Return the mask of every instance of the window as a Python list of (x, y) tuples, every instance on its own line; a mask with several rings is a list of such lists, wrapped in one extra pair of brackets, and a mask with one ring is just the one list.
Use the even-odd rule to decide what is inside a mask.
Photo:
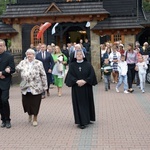
[(36, 46), (40, 43), (44, 43), (44, 40), (42, 39), (44, 39), (42, 34), (42, 37), (39, 39), (37, 39), (37, 34), (39, 30), (39, 25), (38, 27), (37, 25), (33, 27), (31, 31), (31, 43), (35, 45), (33, 46)]
[(120, 34), (116, 34), (115, 36), (114, 34), (114, 41), (120, 41), (121, 39), (121, 35)]
[(118, 34), (112, 34), (111, 37), (111, 42), (113, 43), (117, 41), (121, 41), (120, 40), (124, 43), (124, 35)]

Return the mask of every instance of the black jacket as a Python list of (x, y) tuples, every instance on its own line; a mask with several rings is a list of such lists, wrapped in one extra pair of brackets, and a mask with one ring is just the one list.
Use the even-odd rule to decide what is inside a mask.
[(48, 70), (51, 69), (52, 70), (54, 65), (54, 61), (50, 53), (49, 52), (45, 52), (46, 54), (46, 56), (44, 60), (42, 57), (41, 51), (40, 54), (39, 52), (36, 56), (36, 59), (40, 60), (42, 62), (46, 73), (48, 73)]
[[(5, 90), (10, 88), (11, 80), (11, 74), (15, 72), (15, 68), (14, 57), (9, 53), (5, 51), (5, 53), (4, 51), (1, 55), (0, 53), (0, 73), (1, 71), (3, 76), (4, 74), (5, 78), (4, 79), (0, 79), (0, 89)], [(11, 69), (10, 73), (8, 73), (4, 70), (8, 67), (10, 67), (10, 71)]]

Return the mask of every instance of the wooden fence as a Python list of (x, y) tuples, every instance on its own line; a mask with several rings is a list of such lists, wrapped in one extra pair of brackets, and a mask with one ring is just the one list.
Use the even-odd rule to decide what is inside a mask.
[[(10, 49), (9, 51), (14, 57), (15, 67), (22, 59), (22, 50), (18, 49), (20, 50), (16, 49), (12, 49), (14, 50)], [(19, 74), (15, 72), (12, 76), (12, 84), (14, 85), (15, 84), (19, 84), (20, 82), (20, 75)]]

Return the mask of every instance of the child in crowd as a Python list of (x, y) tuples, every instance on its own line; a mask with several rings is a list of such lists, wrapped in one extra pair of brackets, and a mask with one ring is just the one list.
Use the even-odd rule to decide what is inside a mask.
[(116, 86), (116, 92), (119, 92), (119, 89), (118, 88), (122, 85), (120, 84), (124, 83), (124, 93), (130, 93), (126, 90), (128, 90), (127, 77), (127, 69), (128, 71), (127, 62), (125, 60), (125, 56), (123, 55), (121, 55), (121, 59), (118, 63), (119, 78), (119, 81)]
[(140, 87), (142, 91), (143, 94), (145, 92), (144, 88), (145, 90), (145, 85), (146, 71), (148, 67), (142, 56), (138, 58), (138, 63), (136, 65), (135, 70), (138, 71), (140, 82)]
[[(141, 88), (140, 87), (140, 82), (139, 75), (137, 70), (135, 70), (135, 80), (137, 87)], [(135, 51), (137, 55), (137, 57), (138, 61), (140, 56), (141, 57), (142, 56), (140, 52), (140, 48), (138, 46), (137, 48), (137, 44), (135, 50)]]
[(102, 65), (101, 71), (104, 72), (104, 79), (105, 87), (105, 91), (109, 91), (107, 90), (110, 89), (110, 84), (111, 76), (112, 68), (110, 64), (109, 65), (109, 61), (110, 60), (106, 59), (104, 61), (103, 67)]

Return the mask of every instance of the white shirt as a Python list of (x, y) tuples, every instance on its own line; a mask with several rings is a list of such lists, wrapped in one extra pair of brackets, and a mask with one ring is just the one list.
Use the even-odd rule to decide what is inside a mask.
[(127, 62), (125, 61), (121, 61), (118, 63), (118, 67), (119, 75), (120, 75), (124, 76), (127, 75), (128, 65), (127, 67)]
[(146, 71), (148, 67), (145, 61), (143, 62), (138, 62), (136, 65), (138, 68), (139, 73), (142, 73), (140, 74), (145, 73), (146, 75)]

